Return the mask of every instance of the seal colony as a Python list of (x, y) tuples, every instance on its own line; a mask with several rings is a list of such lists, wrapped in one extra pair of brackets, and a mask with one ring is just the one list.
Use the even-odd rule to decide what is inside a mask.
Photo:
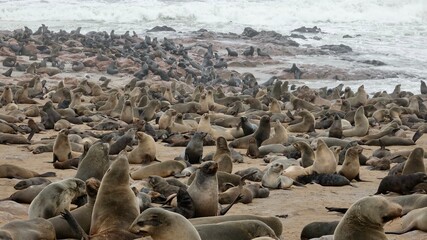
[[(0, 32), (0, 58), (4, 74), (0, 76), (0, 150), (4, 153), (0, 160), (0, 211), (8, 213), (0, 216), (0, 237), (11, 238), (42, 236), (47, 239), (75, 237), (134, 239), (149, 235), (154, 239), (240, 239), (294, 239), (305, 236), (334, 235), (335, 239), (360, 239), (363, 234), (375, 234), (376, 239), (385, 239), (385, 232), (404, 233), (413, 229), (426, 230), (422, 222), (427, 202), (400, 198), (425, 194), (427, 181), (424, 159), (426, 106), (427, 95), (406, 92), (398, 85), (393, 92), (367, 93), (363, 85), (354, 90), (341, 85), (313, 90), (310, 86), (294, 87), (292, 80), (312, 76), (307, 69), (299, 69), (295, 64), (260, 84), (252, 73), (229, 70), (234, 66), (273, 64), (278, 52), (262, 46), (263, 42), (244, 35), (238, 35), (249, 40), (250, 45), (234, 45), (222, 43), (204, 31), (193, 33), (203, 40), (142, 38), (135, 33), (93, 32), (82, 34), (80, 30), (53, 32), (44, 25), (34, 32), (27, 28), (10, 32)], [(403, 208), (408, 215), (402, 225), (392, 229), (386, 223), (401, 216)], [(344, 216), (327, 214), (323, 207), (344, 211), (349, 208)], [(298, 52), (298, 48), (288, 38), (284, 48)], [(417, 238), (424, 238), (427, 233), (417, 232)], [(362, 218), (367, 225), (360, 224), (354, 218)], [(16, 229), (21, 227), (29, 229), (22, 234)], [(334, 201), (338, 193), (342, 202)], [(383, 196), (367, 197), (375, 193)]]

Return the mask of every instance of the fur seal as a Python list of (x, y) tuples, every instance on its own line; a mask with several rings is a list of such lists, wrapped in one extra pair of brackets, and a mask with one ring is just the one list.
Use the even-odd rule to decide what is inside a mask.
[(425, 168), (423, 158), (424, 160), (424, 149), (420, 147), (413, 149), (406, 162), (401, 175), (405, 175), (419, 172), (426, 173)]
[(380, 196), (376, 196), (372, 197), (364, 197), (353, 204), (348, 210), (343, 217), (335, 230), (334, 235), (334, 240), (349, 240), (370, 239), (387, 240), (383, 227), (385, 223), (401, 216), (402, 208), (397, 204), (391, 202)]
[(55, 161), (63, 162), (67, 160), (72, 158), (71, 152), (71, 148), (70, 143), (68, 137), (69, 131), (68, 129), (64, 129), (60, 131), (59, 132), (54, 143), (53, 148), (53, 163), (57, 162)]
[(125, 134), (117, 139), (114, 143), (110, 145), (109, 155), (116, 155), (120, 153), (120, 151), (121, 151), (127, 147), (125, 146), (132, 146), (132, 141), (133, 141), (136, 134), (137, 130), (136, 128), (130, 128)]
[(294, 183), (294, 181), (290, 178), (286, 176), (282, 176), (281, 173), (282, 172), (284, 167), (283, 165), (279, 163), (275, 163), (270, 166), (267, 170), (262, 179), (262, 186), (269, 188), (276, 189), (289, 189)]
[(52, 240), (56, 240), (55, 234), (55, 230), (50, 222), (42, 218), (35, 218), (37, 219), (24, 220), (20, 220), (12, 221), (0, 227), (0, 239), (10, 240), (19, 239), (35, 239)]
[(22, 180), (15, 184), (14, 189), (19, 190), (25, 189), (31, 186), (36, 185), (40, 185), (46, 183), (51, 183), (51, 181), (42, 177), (34, 177), (28, 179)]
[(292, 125), (288, 126), (287, 129), (289, 132), (300, 133), (314, 132), (315, 130), (315, 119), (312, 113), (306, 110), (302, 110), (299, 114), (302, 118), (302, 121), (299, 123)]
[(270, 122), (270, 117), (267, 115), (265, 115), (261, 117), (260, 124), (258, 128), (253, 134), (236, 139), (232, 141), (229, 145), (231, 147), (236, 148), (247, 149), (248, 147), (249, 140), (252, 136), (253, 137), (255, 138), (257, 142), (257, 146), (260, 147), (262, 142), (269, 138), (270, 136), (270, 129), (271, 131)]
[(41, 174), (38, 173), (24, 168), (9, 164), (4, 164), (0, 165), (0, 178), (10, 178), (27, 179), (35, 177), (55, 177), (57, 173), (52, 172), (48, 172)]
[(250, 137), (248, 141), (248, 146), (247, 150), (246, 155), (247, 156), (251, 158), (257, 158), (261, 156), (259, 149), (257, 145), (257, 142), (255, 138), (254, 137)]
[(213, 161), (217, 162), (218, 164), (218, 171), (222, 171), (224, 172), (231, 173), (233, 168), (233, 166), (230, 149), (228, 148), (226, 139), (223, 137), (218, 137), (216, 143), (216, 151), (213, 157)]
[(410, 231), (415, 230), (420, 230), (426, 232), (427, 232), (427, 207), (423, 207), (425, 208), (416, 209), (409, 212), (409, 213), (402, 217), (402, 230), (393, 232), (386, 232), (386, 234), (403, 234)]
[(305, 142), (299, 141), (292, 144), (295, 148), (296, 149), (301, 152), (301, 166), (303, 166), (305, 168), (312, 166), (314, 162), (315, 156), (315, 154), (310, 145)]
[(129, 124), (131, 124), (132, 123), (134, 118), (133, 114), (134, 112), (131, 101), (130, 100), (126, 100), (122, 109), (120, 116), (120, 120), (121, 120)]
[(196, 170), (195, 177), (194, 181), (190, 184), (187, 190), (193, 200), (195, 208), (195, 217), (199, 217), (214, 216), (218, 215), (218, 180), (217, 176), (218, 164), (212, 161), (208, 161), (201, 164), (198, 170)]
[(9, 86), (5, 86), (4, 89), (4, 90), (0, 98), (0, 104), (2, 104), (4, 106), (13, 102), (13, 95), (12, 90)]
[(359, 155), (363, 150), (364, 149), (359, 146), (355, 146), (350, 148), (346, 151), (345, 159), (341, 168), (338, 172), (339, 174), (345, 176), (350, 182), (354, 179), (357, 181), (361, 181), (359, 174), (360, 174), (360, 168)]
[(355, 125), (353, 128), (349, 129), (343, 130), (343, 136), (348, 137), (362, 137), (366, 135), (368, 133), (369, 129), (369, 121), (367, 117), (365, 116), (365, 112), (363, 106), (361, 106), (356, 110), (354, 118)]
[(19, 190), (10, 195), (8, 198), (2, 199), (0, 201), (10, 200), (19, 203), (30, 204), (34, 199), (46, 186), (50, 184), (50, 182), (45, 182), (45, 183), (38, 185), (33, 185), (21, 190)]
[(327, 135), (331, 138), (337, 138), (341, 139), (343, 136), (342, 121), (339, 115), (337, 114), (335, 114), (334, 119), (331, 126), (330, 125), (329, 131), (329, 135)]
[(196, 225), (195, 227), (199, 234), (201, 239), (212, 240), (222, 239), (223, 240), (233, 240), (237, 239), (242, 240), (251, 240), (258, 237), (263, 236), (268, 236), (274, 239), (278, 239), (273, 230), (266, 224), (258, 220), (243, 220), (239, 221), (229, 221), (220, 223), (216, 223), (200, 225)]
[(405, 175), (403, 175), (387, 176), (382, 179), (380, 183), (377, 191), (374, 195), (381, 194), (385, 194), (389, 192), (393, 192), (398, 193), (403, 195), (410, 194), (413, 189), (417, 184), (422, 183), (426, 183), (427, 181), (427, 176), (425, 173), (419, 172)]
[(207, 133), (203, 132), (196, 132), (192, 137), (190, 141), (187, 145), (185, 149), (184, 155), (185, 160), (191, 163), (192, 164), (198, 164), (202, 160), (203, 154), (203, 140), (207, 135)]
[(166, 129), (171, 125), (173, 121), (173, 117), (177, 115), (176, 111), (172, 109), (168, 109), (160, 116), (158, 125), (159, 127), (159, 129)]
[[(88, 233), (90, 229), (92, 213), (96, 198), (100, 185), (100, 181), (94, 178), (91, 178), (85, 181), (86, 187), (85, 187), (88, 198), (88, 200), (86, 204), (78, 208), (73, 210), (70, 212), (85, 232)], [(66, 221), (62, 216), (57, 216), (52, 218), (48, 219), (53, 225), (55, 229), (57, 239), (76, 238), (80, 237), (75, 234), (75, 232), (70, 227)]]
[(337, 164), (334, 153), (329, 149), (325, 142), (321, 139), (319, 139), (317, 143), (317, 148), (315, 154), (316, 158), (312, 166), (312, 172), (319, 174), (332, 174), (336, 172)]
[(115, 161), (111, 164), (101, 182), (94, 206), (91, 221), (90, 236), (94, 238), (105, 239), (132, 239), (136, 238), (135, 235), (128, 231), (129, 227), (139, 214), (139, 207), (137, 199), (134, 192), (131, 189), (129, 185), (130, 181), (129, 174), (129, 163), (124, 153), (122, 152)]
[(30, 219), (38, 218), (39, 217), (47, 219), (59, 215), (65, 209), (69, 209), (70, 204), (72, 200), (85, 194), (85, 184), (82, 180), (75, 178), (67, 179), (58, 182), (52, 183), (45, 187), (37, 196), (31, 203), (29, 207), (28, 214)]
[(128, 156), (129, 163), (134, 164), (148, 164), (152, 162), (157, 160), (156, 157), (156, 148), (154, 138), (149, 135), (143, 132), (138, 132), (137, 131), (136, 136), (138, 139), (138, 146), (132, 150)]
[(181, 172), (186, 166), (186, 164), (181, 162), (182, 161), (171, 160), (168, 160), (157, 163), (154, 163), (150, 165), (141, 167), (141, 168), (131, 173), (131, 178), (135, 180), (141, 180), (149, 177), (150, 176), (156, 175), (162, 177), (166, 177), (177, 174), (179, 175)]
[(130, 232), (143, 236), (149, 235), (154, 240), (173, 240), (177, 239), (196, 240), (201, 240), (199, 234), (194, 226), (185, 218), (179, 214), (175, 213), (159, 208), (150, 208), (141, 213), (134, 221), (131, 225), (129, 229)]
[(300, 236), (301, 240), (308, 240), (314, 238), (318, 238), (322, 236), (329, 235), (333, 235), (336, 228), (339, 223), (339, 221), (334, 221), (330, 222), (313, 222), (305, 226), (304, 227), (302, 231)]
[(98, 142), (91, 146), (88, 151), (85, 157), (80, 161), (75, 178), (81, 179), (81, 180), (85, 181), (90, 178), (93, 177), (101, 181), (103, 177), (109, 166), (109, 159), (108, 155), (109, 151), (109, 145), (106, 143)]
[(337, 174), (313, 174), (309, 175), (306, 175), (298, 176), (296, 181), (302, 184), (316, 183), (322, 186), (343, 186), (348, 185), (353, 186), (347, 178), (341, 175)]
[(279, 120), (276, 120), (274, 128), (274, 135), (271, 137), (262, 142), (261, 146), (262, 145), (277, 144), (286, 144), (288, 141), (288, 134), (286, 128), (281, 124)]

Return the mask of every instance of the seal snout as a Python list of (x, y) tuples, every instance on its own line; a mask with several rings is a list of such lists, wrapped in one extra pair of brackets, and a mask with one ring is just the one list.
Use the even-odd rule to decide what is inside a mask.
[(390, 212), (386, 215), (382, 217), (383, 224), (384, 223), (385, 223), (400, 217), (402, 216), (402, 207), (400, 205), (396, 204), (392, 204)]

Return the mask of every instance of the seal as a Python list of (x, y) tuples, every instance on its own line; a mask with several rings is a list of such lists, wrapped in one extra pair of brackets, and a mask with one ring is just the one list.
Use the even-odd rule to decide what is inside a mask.
[(401, 175), (387, 176), (382, 179), (380, 183), (377, 191), (374, 195), (381, 194), (385, 194), (389, 192), (393, 192), (398, 193), (403, 195), (410, 194), (413, 189), (417, 184), (422, 183), (426, 183), (427, 181), (427, 176), (425, 173), (419, 172), (418, 173), (414, 173), (405, 175)]
[(132, 146), (132, 143), (136, 134), (137, 130), (136, 128), (130, 128), (125, 134), (117, 139), (114, 143), (110, 145), (109, 155), (116, 155), (120, 153), (120, 151), (124, 150), (126, 147), (127, 146)]
[(252, 134), (256, 131), (257, 127), (257, 126), (249, 122), (248, 118), (246, 116), (242, 116), (240, 117), (240, 121), (238, 125), (238, 126), (242, 128), (243, 131), (245, 136)]
[(315, 119), (312, 113), (306, 110), (302, 110), (298, 115), (302, 117), (302, 121), (299, 123), (292, 125), (288, 126), (287, 129), (289, 132), (300, 133), (314, 132), (315, 130)]
[(419, 172), (425, 173), (424, 158), (424, 149), (420, 147), (413, 149), (406, 162), (402, 172), (402, 175), (406, 175)]
[(315, 151), (316, 160), (313, 162), (312, 169), (311, 169), (313, 173), (322, 174), (332, 174), (336, 172), (337, 164), (334, 153), (330, 150), (326, 144), (322, 139), (318, 139), (316, 153)]
[(227, 140), (223, 137), (218, 137), (216, 143), (216, 151), (213, 157), (213, 161), (217, 162), (218, 166), (218, 171), (227, 172), (227, 173), (231, 173), (233, 169), (233, 165), (232, 161), (231, 152), (227, 145)]
[(149, 176), (148, 181), (149, 185), (152, 187), (153, 191), (157, 192), (161, 194), (165, 197), (167, 198), (172, 195), (177, 193), (180, 188), (180, 187), (172, 185), (169, 184), (166, 180), (161, 177), (157, 176)]
[(359, 154), (361, 154), (363, 150), (364, 149), (359, 146), (355, 146), (350, 148), (346, 151), (345, 159), (341, 168), (338, 172), (338, 174), (345, 176), (350, 182), (354, 179), (357, 181), (361, 181), (359, 174), (360, 174), (360, 169)]
[(0, 133), (0, 144), (30, 144), (29, 140), (27, 140), (24, 136), (20, 135), (5, 133)]
[(94, 206), (91, 221), (90, 236), (94, 238), (105, 239), (132, 239), (136, 238), (135, 235), (128, 231), (129, 228), (132, 223), (139, 215), (139, 207), (137, 199), (134, 193), (129, 186), (129, 163), (123, 151), (122, 151), (116, 160), (111, 164), (102, 180)]
[(184, 168), (186, 168), (186, 164), (180, 161), (172, 160), (167, 160), (158, 163), (154, 163), (147, 166), (142, 167), (135, 171), (131, 173), (131, 178), (135, 180), (140, 180), (156, 175), (162, 177), (166, 177), (177, 174), (180, 175)]
[(55, 240), (55, 230), (50, 222), (44, 219), (40, 218), (25, 220), (19, 221), (21, 220), (12, 221), (0, 227), (0, 238), (9, 240), (10, 239), (38, 239), (51, 240)]
[(426, 232), (427, 230), (427, 207), (423, 207), (425, 208), (416, 209), (411, 211), (406, 215), (402, 217), (402, 230), (393, 232), (386, 232), (386, 234), (403, 234), (410, 231), (415, 230), (420, 230)]
[(253, 137), (255, 138), (257, 142), (257, 146), (260, 147), (262, 142), (269, 138), (270, 136), (270, 129), (271, 131), (270, 122), (270, 117), (267, 115), (265, 115), (261, 117), (260, 124), (258, 128), (253, 134), (236, 139), (232, 141), (229, 145), (230, 147), (237, 148), (246, 149), (248, 148), (249, 140), (252, 136)]
[(401, 216), (401, 207), (397, 204), (391, 202), (380, 196), (376, 196), (372, 197), (365, 197), (360, 199), (351, 206), (340, 221), (334, 233), (334, 240), (347, 240), (370, 239), (387, 240), (383, 227), (385, 223)]
[(108, 155), (109, 149), (109, 145), (106, 143), (98, 142), (91, 146), (88, 151), (85, 157), (81, 161), (78, 166), (78, 168), (75, 177), (84, 181), (92, 177), (102, 181), (102, 179), (109, 166), (109, 159)]
[(30, 219), (39, 218), (39, 217), (47, 219), (58, 215), (67, 208), (68, 211), (72, 200), (85, 194), (85, 184), (82, 180), (75, 178), (70, 178), (58, 182), (52, 183), (45, 187), (34, 199), (31, 203), (29, 207), (28, 213)]
[(348, 137), (362, 137), (366, 135), (368, 133), (369, 129), (369, 121), (367, 117), (365, 116), (365, 112), (363, 106), (361, 106), (356, 110), (354, 118), (355, 126), (352, 128), (343, 130), (343, 136)]
[(2, 94), (0, 98), (0, 105), (1, 103), (4, 107), (5, 106), (13, 102), (13, 95), (12, 90), (9, 86), (5, 86)]
[(290, 178), (286, 176), (282, 176), (281, 173), (283, 171), (284, 167), (283, 165), (279, 163), (275, 163), (270, 166), (267, 170), (262, 179), (262, 186), (273, 189), (289, 189), (294, 183), (294, 181)]
[(302, 167), (306, 168), (312, 166), (314, 162), (315, 156), (315, 154), (310, 145), (305, 142), (299, 141), (292, 144), (292, 146), (297, 150), (301, 152), (301, 158), (300, 162)]
[(187, 145), (185, 149), (184, 155), (185, 160), (191, 163), (192, 164), (198, 164), (202, 160), (203, 154), (203, 140), (207, 135), (207, 133), (203, 132), (196, 132), (192, 137), (190, 141)]
[[(71, 214), (76, 220), (85, 232), (88, 233), (90, 229), (91, 224), (91, 220), (93, 209), (100, 185), (100, 181), (94, 178), (91, 178), (85, 181), (86, 187), (85, 187), (88, 198), (86, 204), (78, 208), (71, 211)], [(66, 221), (62, 216), (58, 216), (48, 219), (54, 227), (56, 234), (56, 239), (78, 238), (77, 234), (70, 227)]]
[(133, 115), (134, 111), (130, 100), (126, 100), (122, 109), (120, 116), (120, 120), (121, 120), (129, 124), (131, 124), (133, 121), (134, 117)]
[(261, 146), (262, 145), (277, 144), (286, 144), (288, 141), (288, 134), (286, 128), (281, 124), (279, 120), (276, 120), (274, 128), (274, 135), (271, 137), (262, 142)]
[(53, 146), (53, 163), (58, 162), (56, 161), (63, 162), (72, 158), (71, 152), (71, 148), (70, 143), (68, 137), (69, 131), (68, 129), (64, 129), (60, 131), (59, 132), (55, 140), (55, 142)]
[(137, 131), (136, 136), (138, 140), (138, 146), (131, 151), (128, 157), (129, 163), (134, 164), (149, 164), (154, 161), (157, 161), (156, 156), (156, 148), (154, 139), (150, 135), (146, 134), (143, 132), (138, 132)]
[(134, 221), (130, 226), (129, 231), (133, 233), (142, 236), (150, 235), (153, 240), (173, 240), (177, 239), (196, 240), (201, 240), (199, 234), (194, 226), (185, 218), (182, 215), (159, 208), (150, 208), (141, 213)]
[(40, 185), (46, 183), (51, 183), (51, 181), (42, 177), (34, 177), (32, 178), (31, 178), (19, 181), (16, 185), (15, 183), (14, 189), (19, 190), (25, 189), (31, 186), (36, 185)]
[(300, 183), (303, 184), (316, 183), (322, 186), (343, 186), (348, 185), (353, 186), (347, 178), (341, 175), (337, 174), (313, 174), (309, 175), (304, 175), (298, 176), (296, 180)]
[(195, 227), (201, 238), (201, 239), (212, 240), (220, 239), (225, 240), (232, 240), (236, 239), (243, 240), (251, 240), (258, 237), (263, 236), (268, 236), (274, 239), (279, 239), (275, 234), (273, 230), (267, 225), (261, 221), (257, 220), (243, 220), (239, 221), (230, 221), (219, 223), (208, 224), (200, 225), (196, 225)]
[(199, 217), (214, 216), (218, 215), (218, 181), (217, 176), (218, 164), (212, 161), (208, 161), (201, 164), (199, 168), (195, 173), (195, 178), (189, 186), (187, 190), (190, 196), (193, 201), (195, 209), (195, 217)]
[(0, 165), (0, 178), (10, 178), (27, 179), (35, 177), (55, 177), (57, 173), (52, 172), (48, 172), (41, 174), (38, 173), (24, 168), (9, 164), (4, 164)]
[(166, 129), (171, 125), (173, 121), (173, 117), (177, 114), (175, 110), (171, 109), (168, 109), (160, 116), (158, 124), (159, 129)]
[(247, 156), (251, 158), (257, 158), (261, 156), (259, 149), (257, 145), (257, 142), (255, 138), (253, 137), (251, 137), (248, 141), (248, 146), (247, 150), (246, 155)]
[(402, 206), (403, 210), (402, 209), (402, 214), (404, 215), (413, 210), (416, 209), (427, 207), (427, 195), (423, 194), (412, 194), (410, 195), (405, 195), (401, 196), (389, 197), (387, 199)]
[(329, 134), (327, 135), (331, 138), (337, 138), (341, 139), (343, 136), (342, 121), (339, 115), (337, 114), (335, 114), (334, 119), (329, 129)]
[(20, 190), (19, 190), (9, 196), (8, 198), (2, 199), (0, 201), (4, 201), (9, 200), (14, 201), (18, 203), (30, 204), (34, 199), (46, 186), (50, 184), (50, 182), (45, 182), (45, 183), (38, 185), (28, 186), (30, 187)]
[(300, 236), (301, 240), (308, 240), (314, 238), (318, 238), (327, 235), (333, 235), (336, 228), (339, 223), (339, 221), (333, 221), (331, 222), (313, 222), (305, 226), (304, 227), (302, 231)]

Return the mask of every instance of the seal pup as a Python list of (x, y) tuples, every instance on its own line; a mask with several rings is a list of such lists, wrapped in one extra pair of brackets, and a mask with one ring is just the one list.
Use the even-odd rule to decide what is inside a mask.
[(20, 220), (12, 221), (8, 223), (1, 226), (0, 229), (0, 239), (10, 240), (27, 239), (35, 239), (52, 240), (56, 240), (55, 234), (55, 230), (50, 222), (42, 218), (34, 218), (36, 219), (24, 220)]
[(19, 181), (18, 183), (14, 185), (14, 189), (19, 190), (25, 189), (31, 186), (36, 185), (40, 185), (46, 183), (51, 183), (51, 181), (45, 178), (41, 177), (35, 177), (31, 178)]
[(185, 218), (179, 214), (172, 212), (159, 208), (150, 208), (141, 213), (133, 222), (129, 228), (130, 232), (143, 236), (149, 235), (154, 240), (173, 240), (177, 239), (196, 240), (201, 240), (199, 234), (194, 226)]
[(303, 184), (316, 183), (322, 186), (344, 186), (349, 185), (354, 187), (347, 178), (341, 175), (337, 174), (313, 174), (309, 175), (304, 175), (298, 176), (296, 180), (300, 183)]
[(160, 162), (151, 164), (147, 166), (144, 166), (135, 171), (131, 173), (131, 178), (135, 180), (140, 180), (150, 177), (148, 176), (156, 175), (162, 177), (166, 177), (173, 176), (177, 174), (180, 175), (183, 170), (187, 167), (187, 165), (181, 161), (171, 160), (168, 160)]
[(339, 223), (339, 221), (333, 221), (331, 222), (313, 222), (304, 226), (300, 236), (301, 240), (307, 240), (309, 239), (321, 237), (327, 235), (333, 235), (336, 228)]
[(391, 202), (380, 196), (375, 196), (371, 197), (364, 197), (353, 204), (348, 210), (343, 217), (335, 230), (334, 235), (334, 240), (355, 240), (364, 239), (387, 240), (383, 227), (385, 223), (401, 216), (402, 208), (397, 204)]
[(58, 162), (56, 161), (63, 162), (72, 158), (71, 152), (71, 148), (70, 143), (68, 138), (69, 130), (67, 129), (61, 129), (63, 130), (59, 131), (54, 143), (53, 148), (53, 163)]
[(425, 208), (416, 209), (409, 212), (409, 213), (402, 217), (402, 230), (398, 231), (388, 232), (385, 233), (388, 234), (402, 234), (415, 230), (420, 230), (426, 232), (427, 232), (427, 207), (423, 207)]
[(35, 177), (55, 177), (57, 173), (53, 172), (48, 172), (41, 174), (21, 167), (10, 164), (3, 164), (1, 165), (0, 166), (0, 178), (10, 178), (27, 179)]
[(109, 151), (109, 147), (108, 143), (98, 142), (91, 146), (88, 151), (85, 157), (80, 161), (75, 177), (85, 181), (90, 178), (93, 177), (99, 180), (103, 180), (102, 179), (109, 166), (109, 159), (108, 155)]
[(413, 150), (406, 161), (401, 175), (405, 175), (420, 172), (424, 173), (426, 172), (424, 164), (424, 149), (420, 147), (418, 147)]
[(196, 132), (192, 137), (190, 141), (187, 145), (185, 149), (184, 155), (184, 159), (192, 164), (199, 164), (203, 156), (203, 140), (207, 135), (207, 133), (203, 132)]
[(4, 201), (9, 200), (14, 201), (18, 203), (31, 204), (31, 203), (34, 199), (46, 186), (50, 184), (50, 182), (45, 182), (45, 183), (38, 185), (33, 185), (21, 190), (19, 190), (10, 195), (8, 198), (0, 199), (0, 201)]
[(82, 180), (75, 178), (70, 178), (58, 182), (52, 183), (45, 187), (36, 197), (31, 203), (29, 207), (28, 214), (30, 219), (38, 218), (39, 217), (47, 219), (59, 215), (65, 209), (69, 209), (72, 200), (85, 194), (85, 184)]
[(132, 223), (139, 215), (139, 205), (135, 194), (131, 189), (129, 185), (130, 181), (129, 174), (129, 163), (123, 151), (122, 151), (116, 160), (111, 164), (102, 180), (94, 206), (91, 221), (90, 236), (94, 238), (105, 239), (134, 239), (135, 235), (128, 231), (129, 228)]
[(191, 197), (193, 201), (195, 209), (195, 217), (199, 217), (214, 216), (218, 215), (218, 180), (217, 176), (218, 164), (212, 161), (208, 161), (201, 164), (199, 168), (195, 173), (195, 178), (189, 186), (187, 190)]
[(156, 156), (156, 149), (155, 142), (152, 136), (149, 135), (143, 132), (138, 132), (137, 131), (136, 136), (138, 140), (138, 146), (132, 150), (128, 156), (129, 163), (134, 164), (149, 164), (154, 161), (157, 161)]
[(248, 146), (247, 150), (246, 155), (247, 156), (251, 158), (256, 158), (261, 157), (261, 156), (257, 143), (256, 139), (253, 137), (251, 137), (248, 141)]
[(213, 157), (213, 161), (217, 162), (218, 164), (218, 171), (222, 171), (224, 172), (231, 173), (233, 169), (233, 165), (232, 161), (231, 152), (227, 145), (227, 140), (223, 137), (218, 137), (216, 143), (216, 151)]
[(282, 176), (281, 173), (282, 172), (284, 167), (283, 165), (279, 163), (275, 163), (270, 166), (267, 170), (262, 179), (262, 186), (269, 188), (276, 189), (289, 189), (294, 183), (294, 181), (290, 178), (286, 176)]
[(136, 128), (130, 128), (125, 134), (117, 139), (114, 143), (110, 145), (109, 154), (110, 155), (115, 155), (119, 154), (122, 150), (126, 148), (126, 146), (132, 146), (132, 143), (136, 134), (137, 130)]
[(360, 169), (359, 154), (361, 154), (363, 150), (363, 148), (359, 146), (355, 146), (350, 148), (346, 151), (345, 159), (340, 170), (339, 169), (338, 174), (345, 176), (350, 182), (354, 179), (357, 181), (361, 181), (359, 174), (360, 174)]
[(354, 117), (355, 126), (352, 128), (343, 130), (343, 136), (348, 137), (362, 137), (364, 136), (368, 133), (369, 129), (369, 121), (367, 117), (366, 118), (364, 108), (365, 107), (361, 106), (356, 110)]
[(417, 184), (422, 183), (427, 183), (427, 176), (425, 173), (419, 172), (418, 173), (414, 173), (405, 175), (401, 175), (387, 176), (382, 179), (380, 183), (377, 191), (374, 195), (381, 194), (385, 194), (389, 192), (393, 192), (398, 193), (403, 195), (410, 194), (413, 189)]
[(196, 225), (195, 227), (201, 237), (201, 239), (212, 240), (220, 239), (225, 240), (233, 240), (237, 239), (242, 240), (251, 240), (258, 237), (263, 236), (268, 236), (274, 239), (278, 239), (274, 232), (268, 225), (261, 221), (257, 220), (243, 220), (239, 221), (230, 221), (218, 223), (200, 225)]

